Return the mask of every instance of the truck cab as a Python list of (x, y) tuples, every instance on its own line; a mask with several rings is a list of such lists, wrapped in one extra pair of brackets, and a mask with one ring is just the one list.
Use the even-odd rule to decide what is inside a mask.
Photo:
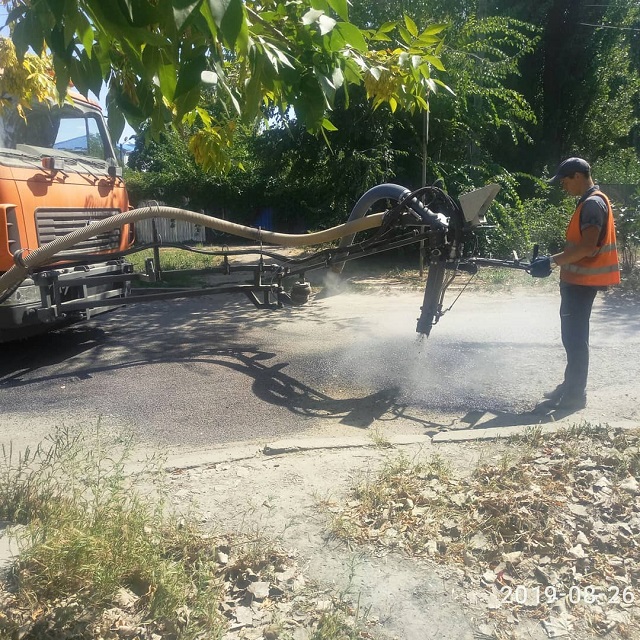
[[(8, 270), (24, 255), (57, 238), (97, 221), (128, 210), (129, 204), (127, 193), (101, 108), (97, 103), (71, 92), (64, 104), (38, 103), (21, 115), (17, 109), (5, 108), (0, 113), (0, 275)], [(100, 312), (116, 306), (128, 295), (131, 267), (121, 256), (133, 243), (133, 228), (128, 224), (92, 238), (56, 255), (54, 263), (40, 266), (16, 289), (0, 298), (0, 343), (46, 331), (52, 328), (85, 319), (98, 312), (91, 304), (100, 301), (107, 304)]]

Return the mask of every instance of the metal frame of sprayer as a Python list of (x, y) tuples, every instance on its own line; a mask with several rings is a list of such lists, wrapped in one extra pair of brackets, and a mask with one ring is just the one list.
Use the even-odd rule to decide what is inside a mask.
[[(70, 269), (43, 269), (29, 275), (41, 292), (41, 307), (38, 312), (46, 322), (83, 314), (87, 320), (94, 309), (144, 302), (230, 293), (242, 293), (258, 308), (277, 308), (287, 304), (304, 304), (309, 298), (311, 288), (304, 274), (322, 267), (340, 271), (343, 263), (420, 242), (428, 269), (423, 303), (415, 331), (427, 336), (444, 313), (443, 302), (445, 294), (454, 277), (460, 273), (475, 274), (479, 266), (489, 266), (528, 269), (530, 263), (517, 260), (497, 260), (470, 256), (476, 230), (481, 227), (487, 227), (484, 215), (499, 189), (498, 185), (491, 185), (462, 196), (457, 202), (438, 186), (427, 186), (412, 192), (397, 185), (380, 185), (393, 189), (381, 192), (391, 194), (380, 227), (369, 231), (366, 239), (355, 243), (352, 236), (348, 242), (298, 258), (287, 256), (261, 245), (258, 249), (226, 249), (210, 251), (181, 244), (163, 242), (153, 222), (153, 242), (136, 246), (113, 257), (120, 261), (135, 252), (152, 249), (154, 257), (145, 259), (145, 273), (134, 274), (131, 265), (118, 276), (127, 292), (124, 298), (116, 300), (103, 298), (75, 300), (65, 299), (64, 290), (87, 281), (81, 267), (73, 267), (74, 262), (85, 264), (104, 262), (104, 255), (94, 255), (65, 253), (64, 262)], [(168, 274), (194, 275), (227, 274), (246, 272), (251, 275), (246, 283), (203, 287), (160, 287), (131, 288), (136, 279), (148, 284), (159, 283)], [(176, 248), (223, 259), (220, 266), (188, 270), (162, 270), (160, 247)], [(255, 264), (233, 264), (231, 258), (249, 254), (259, 255)], [(91, 277), (91, 283), (99, 285), (100, 278), (113, 283), (114, 275), (96, 275)], [(289, 293), (284, 288), (284, 278), (297, 277)]]

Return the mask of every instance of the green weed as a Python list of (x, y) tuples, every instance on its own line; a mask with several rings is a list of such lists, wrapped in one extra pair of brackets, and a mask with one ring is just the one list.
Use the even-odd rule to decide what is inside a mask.
[[(170, 248), (161, 248), (160, 253), (161, 261), (160, 265), (163, 270), (198, 269), (218, 266), (222, 263), (222, 258), (218, 256), (213, 256), (180, 249)], [(140, 273), (145, 273), (145, 259), (154, 257), (153, 250), (147, 249), (130, 255), (127, 260), (133, 264), (135, 272)], [(197, 247), (201, 249), (205, 249), (205, 247)]]
[[(221, 589), (221, 581), (210, 558), (215, 557), (214, 544), (195, 529), (165, 514), (158, 460), (135, 461), (131, 438), (111, 438), (104, 435), (98, 426), (90, 435), (61, 428), (34, 450), (17, 454), (9, 447), (4, 449), (0, 467), (0, 512), (2, 519), (24, 524), (18, 538), (20, 553), (14, 572), (15, 608), (32, 611), (27, 617), (34, 629), (40, 624), (54, 627), (57, 634), (68, 632), (77, 615), (64, 614), (70, 600), (83, 612), (86, 620), (95, 620), (99, 612), (112, 607), (115, 595), (122, 588), (137, 596), (140, 618), (152, 620), (157, 633), (180, 631), (180, 638), (190, 638), (206, 631), (209, 637), (218, 637), (225, 626), (218, 612)], [(146, 495), (136, 488), (141, 475), (146, 476), (154, 490)], [(10, 620), (0, 618), (0, 632), (15, 633)], [(184, 620), (184, 610), (189, 612), (188, 621)], [(135, 472), (126, 469), (134, 464)]]

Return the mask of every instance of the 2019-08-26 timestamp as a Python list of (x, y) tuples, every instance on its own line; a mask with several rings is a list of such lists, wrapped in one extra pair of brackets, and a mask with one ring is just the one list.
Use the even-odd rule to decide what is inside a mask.
[(622, 589), (616, 586), (603, 587), (599, 585), (573, 586), (567, 589), (562, 585), (542, 587), (538, 585), (534, 586), (527, 586), (523, 585), (511, 586), (506, 585), (500, 588), (502, 603), (535, 606), (543, 604), (553, 604), (559, 600), (566, 599), (572, 604), (613, 604), (631, 605), (635, 603), (636, 595), (633, 587), (626, 587)]

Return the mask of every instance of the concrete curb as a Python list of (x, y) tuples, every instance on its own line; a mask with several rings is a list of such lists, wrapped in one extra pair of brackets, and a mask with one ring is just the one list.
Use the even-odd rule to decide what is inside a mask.
[(306, 437), (285, 439), (265, 444), (258, 443), (204, 450), (184, 451), (168, 457), (165, 469), (169, 472), (179, 469), (184, 470), (204, 467), (208, 467), (264, 457), (272, 457), (323, 450), (337, 450), (367, 448), (383, 448), (386, 442), (390, 448), (398, 446), (423, 445), (430, 445), (432, 440), (430, 436), (424, 435), (399, 435), (386, 438), (378, 445), (371, 437), (304, 438)]
[(263, 446), (262, 453), (268, 456), (319, 450), (328, 450), (358, 448), (385, 448), (386, 442), (390, 447), (420, 444), (429, 445), (432, 440), (430, 436), (422, 435), (399, 435), (384, 438), (380, 443), (376, 443), (371, 437), (337, 438), (313, 438), (308, 440), (298, 439), (287, 439)]
[[(409, 446), (429, 446), (437, 444), (476, 441), (490, 441), (525, 435), (530, 429), (541, 429), (542, 433), (554, 433), (561, 430), (590, 423), (586, 420), (564, 419), (553, 422), (489, 427), (483, 427), (481, 422), (468, 429), (454, 429), (432, 435), (406, 435), (386, 436), (378, 443), (369, 436), (345, 437), (311, 437), (289, 438), (267, 443), (250, 443), (204, 450), (183, 451), (168, 457), (165, 468), (168, 472), (227, 464), (265, 457), (273, 457), (309, 453), (322, 450), (329, 451), (370, 448), (384, 449), (386, 444), (390, 448)], [(630, 420), (600, 424), (606, 425), (613, 429), (640, 429), (640, 424)], [(496, 418), (491, 414), (487, 414), (489, 419)]]
[[(540, 428), (543, 434), (548, 433), (555, 433), (561, 430), (588, 423), (588, 420), (580, 422), (565, 420), (547, 423), (483, 428), (479, 426), (471, 429), (455, 430), (439, 433), (433, 436), (432, 440), (434, 444), (438, 443), (495, 440), (526, 434), (528, 430)], [(610, 423), (601, 423), (613, 429), (640, 429), (640, 424), (632, 421), (617, 421)]]
[(11, 523), (0, 521), (0, 579), (5, 579), (6, 575), (18, 557), (19, 553), (16, 541), (10, 535), (10, 530), (12, 526), (15, 531), (21, 525), (11, 525)]

